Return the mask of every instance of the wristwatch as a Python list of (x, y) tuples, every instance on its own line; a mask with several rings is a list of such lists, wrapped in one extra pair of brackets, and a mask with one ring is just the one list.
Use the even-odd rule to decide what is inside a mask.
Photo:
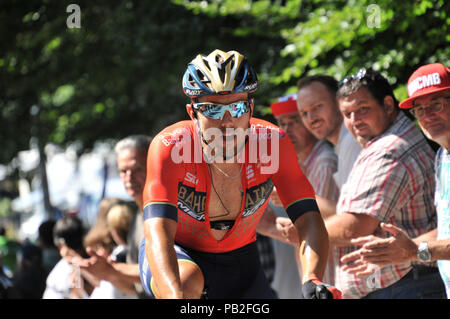
[(418, 247), (417, 254), (418, 259), (422, 262), (431, 262), (431, 253), (428, 247), (428, 244), (425, 240), (424, 242), (421, 242)]

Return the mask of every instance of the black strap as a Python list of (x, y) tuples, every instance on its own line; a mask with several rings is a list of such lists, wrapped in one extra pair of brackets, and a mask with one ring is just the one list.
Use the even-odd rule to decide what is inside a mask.
[(222, 230), (228, 230), (232, 228), (235, 222), (234, 220), (222, 220), (220, 221), (211, 221), (210, 223), (211, 229)]

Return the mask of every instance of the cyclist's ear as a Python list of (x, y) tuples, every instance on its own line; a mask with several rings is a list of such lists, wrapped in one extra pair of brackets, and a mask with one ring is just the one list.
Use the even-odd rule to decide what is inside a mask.
[(186, 109), (188, 114), (192, 120), (197, 120), (197, 114), (195, 110), (193, 109), (191, 104), (186, 104)]

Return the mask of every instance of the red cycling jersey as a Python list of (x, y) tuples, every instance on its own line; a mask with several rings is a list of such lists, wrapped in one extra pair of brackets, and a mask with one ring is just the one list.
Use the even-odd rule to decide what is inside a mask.
[(211, 180), (206, 162), (203, 158), (200, 139), (195, 123), (191, 121), (182, 121), (168, 127), (161, 132), (153, 139), (148, 153), (146, 185), (144, 191), (144, 212), (146, 217), (169, 217), (177, 221), (176, 242), (183, 246), (200, 251), (216, 253), (232, 251), (248, 244), (256, 240), (256, 226), (267, 205), (269, 197), (274, 185), (290, 218), (294, 221), (302, 214), (311, 211), (319, 211), (315, 199), (314, 190), (300, 168), (293, 145), (283, 130), (269, 122), (252, 117), (248, 137), (245, 147), (241, 152), (243, 164), (241, 175), (244, 199), (242, 203), (240, 212), (232, 227), (221, 240), (217, 240), (212, 236), (208, 211), (209, 195), (211, 191)]

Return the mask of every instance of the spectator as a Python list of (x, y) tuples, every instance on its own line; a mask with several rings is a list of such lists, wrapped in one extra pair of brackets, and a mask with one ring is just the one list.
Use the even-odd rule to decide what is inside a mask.
[(39, 227), (38, 232), (38, 242), (42, 252), (42, 258), (43, 266), (48, 275), (56, 264), (61, 258), (58, 249), (55, 245), (53, 239), (53, 229), (56, 222), (53, 220), (47, 220), (42, 223)]
[(83, 243), (84, 229), (81, 220), (75, 216), (65, 216), (57, 221), (54, 228), (54, 238), (55, 244), (58, 248), (62, 259), (57, 263), (48, 276), (46, 282), (46, 288), (43, 295), (43, 299), (59, 299), (82, 298), (87, 298), (92, 291), (95, 284), (88, 274), (80, 271), (77, 267), (72, 266), (73, 259), (87, 257), (83, 247)]
[(426, 263), (432, 261), (437, 261), (442, 279), (446, 287), (447, 298), (450, 298), (450, 234), (449, 230), (450, 212), (450, 173), (449, 169), (450, 129), (449, 105), (450, 93), (450, 69), (439, 63), (435, 63), (420, 67), (411, 76), (408, 81), (408, 88), (409, 98), (400, 103), (400, 108), (409, 108), (411, 112), (417, 119), (419, 125), (427, 137), (441, 145), (435, 159), (435, 173), (436, 187), (434, 201), (438, 216), (438, 228), (413, 239), (401, 229), (391, 224), (381, 224), (382, 228), (394, 236), (385, 239), (372, 236), (359, 238), (352, 241), (353, 244), (364, 245), (360, 250), (343, 257), (343, 262), (349, 262), (355, 259), (361, 259), (353, 264), (350, 264), (345, 268), (359, 276), (366, 276), (372, 273), (373, 269), (369, 263), (381, 266), (397, 263), (417, 262)]
[(42, 252), (39, 247), (27, 241), (27, 242), (23, 244), (19, 252), (18, 270), (13, 280), (14, 285), (18, 291), (21, 299), (41, 299), (46, 286), (46, 278), (48, 274), (43, 265)]
[[(119, 200), (109, 200), (108, 203), (114, 203), (106, 214), (99, 214), (99, 217), (106, 221), (96, 223), (87, 234), (84, 241), (84, 246), (94, 251), (100, 256), (107, 255), (116, 262), (125, 262), (126, 255), (126, 251), (117, 249), (118, 245), (117, 245), (111, 232), (111, 227), (109, 221), (112, 220), (114, 224), (118, 223), (120, 225), (126, 224), (129, 226), (134, 211), (125, 201)], [(136, 298), (135, 296), (123, 293), (113, 285), (110, 281), (100, 280), (98, 287), (95, 287), (90, 297), (92, 299), (123, 299)], [(125, 242), (126, 240), (126, 234), (121, 233), (121, 235), (125, 235)], [(113, 213), (111, 217), (109, 217), (111, 212)], [(116, 211), (119, 210), (119, 215)]]
[(112, 251), (112, 258), (117, 262), (125, 262), (128, 249), (127, 247), (128, 245), (127, 240), (129, 231), (131, 227), (131, 223), (133, 219), (135, 210), (132, 206), (126, 203), (121, 203), (113, 206), (109, 211), (107, 217), (107, 224), (111, 235), (117, 247)]
[(1, 249), (0, 251), (0, 299), (15, 299), (20, 298), (20, 296), (16, 288), (15, 288), (11, 279), (4, 271), (3, 260), (3, 253)]
[(98, 252), (100, 248), (110, 252), (114, 249), (115, 245), (114, 241), (109, 231), (107, 224), (107, 215), (111, 207), (118, 203), (122, 203), (122, 200), (115, 198), (105, 198), (100, 201), (95, 224), (91, 227), (84, 238), (83, 244), (86, 249), (91, 249)]
[(19, 242), (8, 237), (6, 233), (6, 228), (2, 225), (0, 225), (0, 250), (3, 256), (3, 265), (4, 269), (3, 270), (8, 277), (12, 278), (15, 273), (17, 269), (17, 254), (21, 246)]
[(120, 176), (128, 194), (133, 197), (137, 206), (128, 236), (127, 244), (128, 242), (127, 263), (115, 263), (110, 259), (108, 254), (99, 255), (93, 249), (88, 249), (90, 257), (83, 260), (77, 260), (75, 265), (85, 270), (98, 279), (109, 281), (118, 289), (122, 292), (128, 295), (137, 295), (141, 298), (147, 298), (141, 284), (138, 263), (139, 245), (143, 238), (143, 204), (142, 194), (146, 176), (146, 155), (152, 138), (142, 135), (134, 135), (125, 138), (117, 143), (115, 149), (117, 156), (117, 162)]
[(110, 255), (116, 246), (116, 245), (112, 236), (106, 224), (101, 225), (97, 225), (89, 230), (85, 237), (84, 236), (83, 245), (86, 250), (91, 250), (96, 252), (100, 254), (104, 252)]
[(308, 131), (303, 123), (296, 106), (296, 94), (281, 97), (278, 102), (271, 105), (272, 112), (277, 121), (279, 126), (286, 132), (293, 143), (299, 160), (299, 165), (311, 183), (316, 193), (316, 199), (324, 219), (335, 213), (335, 208), (339, 195), (339, 190), (333, 178), (333, 174), (337, 171), (337, 157), (334, 153), (329, 143), (323, 139), (317, 139), (312, 133)]
[(325, 75), (315, 75), (302, 78), (297, 83), (298, 92), (297, 103), (298, 110), (305, 126), (317, 139), (325, 139), (334, 145), (338, 160), (338, 168), (334, 178), (339, 189), (344, 184), (361, 149), (361, 147), (349, 132), (343, 123), (343, 118), (340, 112), (336, 98), (336, 94), (338, 87), (338, 83), (333, 77)]
[[(363, 148), (354, 165), (346, 183), (342, 188), (336, 215), (326, 221), (330, 241), (339, 248), (340, 257), (356, 249), (351, 244), (351, 239), (361, 236), (374, 235), (386, 237), (386, 233), (380, 227), (380, 222), (390, 222), (414, 237), (429, 231), (436, 227), (436, 209), (431, 205), (435, 183), (433, 179), (434, 173), (432, 161), (434, 153), (416, 126), (398, 108), (398, 103), (387, 80), (376, 71), (361, 69), (358, 73), (343, 80), (337, 93), (339, 105), (346, 126)], [(339, 262), (336, 285), (340, 288), (345, 298), (415, 298), (433, 296), (444, 289), (435, 265), (419, 266), (408, 262), (383, 267), (369, 280), (361, 278), (343, 271), (343, 264)]]
[[(305, 127), (298, 112), (296, 102), (296, 93), (281, 98), (271, 106), (272, 113), (280, 127), (287, 133), (293, 144), (296, 151), (300, 166), (315, 190), (317, 202), (322, 215), (325, 218), (334, 213), (339, 192), (332, 175), (337, 171), (337, 158), (332, 149), (326, 140), (317, 140)], [(282, 242), (285, 238), (276, 238), (280, 240), (273, 241), (275, 249), (276, 259), (275, 277), (273, 285), (278, 292), (281, 298), (297, 298), (301, 297), (301, 267), (297, 251), (299, 247), (295, 248)], [(264, 222), (275, 225), (275, 216), (288, 218), (274, 190), (272, 194), (271, 201), (257, 229), (260, 232)], [(324, 281), (333, 284), (333, 264), (331, 253), (324, 276)]]

